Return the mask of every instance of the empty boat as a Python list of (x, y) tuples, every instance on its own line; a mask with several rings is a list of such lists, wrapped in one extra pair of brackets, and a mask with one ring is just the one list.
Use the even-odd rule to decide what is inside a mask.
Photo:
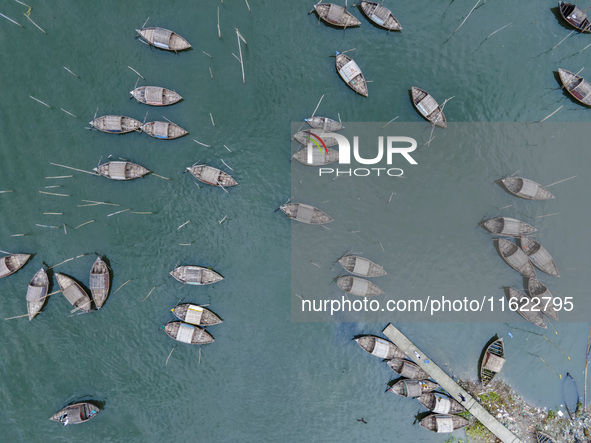
[(131, 180), (143, 177), (150, 172), (148, 169), (142, 166), (131, 162), (121, 161), (113, 161), (102, 164), (92, 170), (96, 172), (100, 175), (113, 180)]
[(535, 270), (527, 255), (515, 244), (505, 239), (500, 238), (496, 239), (497, 243), (498, 251), (500, 255), (506, 263), (525, 277), (531, 278), (536, 276)]
[(186, 130), (174, 123), (158, 121), (154, 121), (145, 124), (141, 126), (141, 129), (147, 134), (155, 138), (169, 140), (179, 138), (189, 133)]
[(347, 275), (338, 277), (337, 284), (344, 292), (361, 297), (368, 297), (381, 295), (385, 292), (372, 282), (363, 278)]
[(224, 279), (220, 274), (208, 268), (192, 265), (187, 265), (178, 267), (169, 273), (179, 282), (191, 285), (203, 285), (212, 284)]
[(520, 244), (522, 249), (536, 267), (546, 273), (553, 276), (560, 277), (559, 272), (550, 253), (538, 242), (530, 238), (522, 236)]
[(505, 236), (509, 236), (518, 237), (522, 235), (527, 235), (537, 231), (537, 229), (526, 223), (510, 217), (495, 217), (482, 222), (483, 227), (493, 234)]
[(171, 310), (177, 318), (186, 323), (198, 326), (209, 326), (218, 324), (222, 322), (220, 318), (210, 310), (202, 306), (189, 303), (184, 303), (176, 306)]
[(324, 224), (332, 222), (334, 219), (323, 211), (310, 205), (299, 203), (290, 203), (281, 206), (280, 209), (287, 217), (300, 222), (308, 224)]
[(387, 275), (383, 268), (383, 267), (366, 258), (354, 255), (346, 255), (339, 259), (339, 262), (344, 269), (352, 274), (363, 277), (377, 277)]
[(531, 200), (543, 200), (556, 198), (541, 185), (531, 180), (520, 177), (507, 177), (501, 180), (501, 181), (507, 190), (512, 194), (518, 197)]
[(163, 326), (162, 329), (172, 338), (180, 342), (190, 344), (207, 344), (213, 342), (214, 339), (205, 329), (179, 321), (171, 321)]
[(383, 338), (371, 335), (364, 335), (354, 339), (358, 345), (364, 350), (370, 354), (379, 358), (389, 360), (395, 357), (399, 357), (403, 358), (407, 356), (393, 343)]
[(0, 278), (8, 276), (16, 272), (25, 265), (31, 256), (30, 254), (12, 254), (0, 258)]
[(28, 286), (26, 296), (28, 315), (29, 320), (32, 320), (36, 315), (40, 313), (46, 299), (48, 292), (49, 280), (46, 272), (42, 267), (34, 276)]
[(142, 123), (134, 118), (118, 115), (106, 115), (97, 118), (89, 123), (90, 125), (99, 130), (106, 133), (117, 134), (122, 134), (141, 130)]
[(138, 102), (153, 106), (166, 106), (174, 104), (182, 100), (182, 96), (174, 91), (162, 87), (154, 86), (142, 86), (131, 91), (130, 93)]
[(186, 39), (170, 30), (158, 27), (150, 27), (148, 28), (136, 29), (136, 31), (145, 42), (155, 47), (171, 51), (179, 51), (191, 48), (191, 46)]
[(97, 257), (90, 271), (89, 288), (97, 309), (100, 309), (104, 304), (108, 296), (110, 284), (110, 278), (107, 264), (99, 257)]

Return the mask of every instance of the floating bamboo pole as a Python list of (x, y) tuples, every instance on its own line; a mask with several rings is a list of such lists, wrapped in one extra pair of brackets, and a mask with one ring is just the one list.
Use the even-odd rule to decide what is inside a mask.
[(4, 191), (0, 191), (0, 194), (7, 193), (11, 193), (15, 191), (11, 190), (6, 190)]
[(1, 16), (13, 23), (21, 27), (22, 28), (24, 28), (24, 26), (12, 19), (3, 14), (0, 13), (0, 17)]
[(90, 223), (94, 222), (96, 220), (92, 220), (88, 221), (79, 225), (73, 229), (77, 229), (81, 227)]
[(58, 226), (44, 225), (40, 224), (36, 224), (36, 226), (40, 227), (56, 229), (60, 228)]
[(118, 288), (117, 289), (117, 290), (113, 292), (113, 295), (117, 292), (124, 286), (131, 281), (131, 279), (127, 281)]
[(454, 34), (460, 29), (467, 20), (472, 13), (478, 5), (480, 2), (480, 0), (477, 1), (477, 2), (469, 13), (458, 27), (454, 32)]
[(217, 12), (217, 22), (218, 36), (220, 40), (221, 38), (220, 21), (219, 7), (218, 5)]
[[(47, 34), (45, 30), (44, 30), (32, 20), (28, 14), (24, 13), (22, 14), (35, 26), (41, 31), (45, 34)], [(29, 11), (30, 13), (30, 10)]]
[(74, 175), (71, 175), (67, 176), (60, 176), (44, 177), (47, 179), (55, 179), (72, 178), (73, 176)]
[(200, 145), (201, 145), (205, 147), (211, 147), (211, 145), (208, 145), (200, 142), (195, 139), (193, 139), (193, 141)]
[(227, 215), (226, 215), (217, 223), (221, 225), (226, 219), (227, 217)]
[(128, 68), (138, 75), (140, 77), (145, 80), (145, 79), (140, 73), (130, 66), (128, 66)]
[(30, 314), (27, 313), (27, 314), (20, 315), (7, 318), (3, 319), (6, 320), (10, 320), (20, 318), (26, 317)]
[(557, 44), (551, 49), (551, 51), (553, 50), (561, 44), (577, 30), (574, 30), (569, 34)]
[(223, 164), (224, 162), (224, 165), (230, 169), (230, 170), (234, 171), (234, 169), (229, 166), (222, 158), (221, 160)]
[(390, 203), (392, 199), (394, 194), (395, 194), (393, 191), (392, 193), (389, 199), (388, 198), (388, 203)]
[(561, 109), (564, 107), (562, 106), (560, 106), (560, 107), (546, 117), (537, 123), (541, 123), (543, 122), (554, 115), (555, 114)]
[(64, 215), (64, 213), (58, 213), (48, 212), (44, 212), (43, 215)]
[(211, 121), (213, 126), (215, 127), (215, 123), (213, 117), (211, 113), (209, 113)]
[(90, 203), (94, 203), (98, 205), (102, 204), (102, 205), (119, 206), (121, 205), (117, 204), (116, 204), (104, 202), (93, 201), (87, 200), (81, 200), (81, 201)]
[(77, 78), (81, 78), (78, 75), (73, 72), (68, 68), (65, 66), (63, 66), (64, 69), (72, 75), (76, 77)]
[(38, 191), (38, 192), (43, 194), (57, 196), (65, 197), (69, 197), (71, 196), (66, 194), (52, 193), (44, 191)]
[(203, 53), (212, 59), (213, 57), (208, 53), (202, 50)]
[(170, 352), (166, 360), (165, 367), (168, 363), (169, 359), (176, 347), (176, 345), (175, 345)]
[(186, 222), (180, 225), (177, 229), (177, 231), (179, 230), (183, 227), (189, 223), (190, 223), (191, 220), (187, 220)]
[(169, 178), (159, 175), (153, 172), (151, 174), (159, 178), (167, 180), (171, 180)]
[(251, 12), (251, 10), (249, 5), (248, 0), (245, 0), (247, 7), (249, 11), (250, 14)]
[(224, 144), (223, 146), (230, 152), (233, 152), (229, 149), (231, 148), (229, 148)]
[(550, 187), (563, 182), (576, 178), (578, 176), (573, 176), (553, 183), (549, 185), (544, 186), (546, 187)]
[(51, 162), (49, 163), (52, 165), (77, 171), (77, 172), (81, 172), (93, 175), (99, 175), (95, 172), (92, 172), (71, 167), (55, 163)]
[(123, 210), (112, 213), (107, 215), (107, 217), (108, 217), (131, 210), (131, 208), (130, 208)]
[(243, 84), (245, 84), (245, 77), (243, 59), (241, 49), (241, 45), (240, 40), (244, 41), (245, 44), (247, 44), (246, 42), (236, 27), (236, 31), (239, 49), (240, 59), (241, 66), (242, 72)]
[(77, 116), (62, 108), (60, 108), (62, 111), (71, 116), (77, 118)]
[(156, 287), (155, 285), (150, 291), (146, 297), (142, 300), (142, 303), (149, 297)]
[(494, 35), (502, 30), (506, 28), (512, 24), (512, 22), (500, 28), (489, 35), (485, 40), (485, 41), (487, 40)]
[(38, 102), (51, 109), (51, 106), (40, 100), (30, 95), (29, 97), (34, 100)]
[(153, 214), (153, 212), (130, 212), (133, 214), (142, 214), (144, 215), (149, 214)]
[(398, 116), (397, 116), (388, 122), (383, 126), (382, 127), (381, 129), (383, 129), (387, 126), (394, 121), (400, 117)]
[(212, 67), (209, 67), (209, 70), (210, 74), (212, 80), (213, 78), (213, 74), (211, 68)]

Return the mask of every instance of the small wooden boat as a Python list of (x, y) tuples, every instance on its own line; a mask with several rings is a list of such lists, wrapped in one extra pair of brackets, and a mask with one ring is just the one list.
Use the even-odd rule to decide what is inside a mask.
[(575, 415), (582, 409), (582, 402), (580, 398), (578, 388), (575, 380), (569, 372), (567, 372), (566, 376), (563, 380), (562, 387), (562, 399), (565, 406), (570, 419), (573, 420), (575, 419)]
[(359, 6), (368, 19), (378, 26), (390, 31), (401, 31), (402, 27), (391, 11), (387, 8), (378, 3), (370, 1), (361, 1)]
[(48, 292), (49, 280), (46, 272), (42, 267), (34, 276), (29, 284), (26, 295), (28, 314), (29, 321), (31, 320), (38, 314), (39, 314), (46, 300)]
[(426, 119), (436, 126), (443, 128), (447, 128), (447, 124), (445, 116), (440, 106), (432, 96), (425, 91), (417, 87), (412, 86), (411, 91), (413, 104), (419, 113)]
[(555, 440), (550, 437), (546, 434), (539, 431), (536, 431), (536, 439), (537, 443), (556, 443)]
[(222, 320), (210, 310), (202, 306), (189, 303), (184, 303), (176, 306), (171, 310), (177, 318), (186, 323), (199, 326), (210, 326), (222, 323)]
[(99, 257), (97, 257), (90, 271), (89, 288), (97, 309), (100, 309), (104, 304), (108, 296), (110, 285), (110, 277), (107, 264)]
[(141, 86), (129, 92), (138, 102), (153, 106), (166, 106), (174, 104), (182, 100), (182, 96), (174, 91), (162, 87), (152, 86)]
[(335, 132), (344, 129), (344, 127), (341, 123), (329, 118), (325, 117), (321, 117), (315, 116), (317, 117), (312, 117), (304, 120), (308, 123), (308, 125), (314, 129), (318, 129), (322, 130), (326, 132)]
[(143, 40), (147, 43), (158, 48), (173, 51), (179, 51), (191, 48), (191, 45), (184, 38), (172, 31), (163, 28), (155, 27), (136, 29), (136, 31)]
[(103, 132), (114, 134), (122, 134), (141, 130), (142, 123), (135, 119), (129, 117), (118, 115), (106, 115), (95, 119), (88, 124)]
[(93, 418), (100, 412), (100, 408), (93, 404), (88, 402), (81, 402), (67, 406), (54, 414), (50, 419), (50, 420), (62, 423), (64, 425), (83, 423)]
[(327, 136), (321, 137), (316, 134), (314, 130), (303, 130), (298, 132), (294, 135), (294, 139), (306, 147), (309, 143), (317, 146), (319, 142), (323, 149), (332, 147), (338, 145), (338, 141), (333, 137)]
[(538, 242), (530, 238), (522, 236), (520, 244), (522, 249), (536, 267), (547, 274), (554, 276), (559, 277), (559, 272), (550, 253)]
[(577, 100), (584, 105), (591, 106), (591, 84), (582, 77), (569, 71), (562, 69), (558, 70), (560, 79), (565, 89)]
[(362, 23), (357, 19), (343, 7), (332, 3), (323, 3), (319, 2), (313, 7), (320, 19), (331, 25), (344, 28), (358, 26)]
[(215, 283), (220, 281), (224, 278), (218, 273), (208, 268), (193, 265), (179, 266), (171, 272), (170, 275), (180, 282), (191, 285), (206, 285)]
[(310, 166), (324, 166), (338, 161), (339, 157), (339, 151), (333, 148), (319, 149), (315, 146), (310, 146), (299, 149), (293, 156), (293, 158), (303, 165)]
[(371, 335), (365, 335), (354, 339), (358, 345), (364, 350), (370, 354), (379, 358), (389, 360), (395, 357), (403, 358), (407, 356), (393, 343), (383, 338)]
[(531, 323), (542, 328), (546, 329), (547, 327), (544, 317), (539, 306), (536, 306), (531, 297), (523, 292), (510, 288), (509, 289), (508, 297), (510, 302), (516, 302), (518, 306), (517, 311), (522, 317)]
[(524, 178), (511, 176), (513, 177), (507, 177), (501, 180), (506, 189), (512, 194), (518, 197), (531, 200), (539, 200), (554, 199), (555, 197), (541, 185), (531, 180)]
[(56, 273), (55, 276), (61, 291), (65, 297), (75, 308), (88, 313), (91, 309), (91, 301), (89, 296), (77, 282), (70, 277), (64, 274)]
[(526, 223), (510, 217), (494, 217), (483, 222), (483, 227), (493, 234), (507, 236), (518, 237), (522, 235), (527, 235), (537, 231), (537, 229)]
[(143, 177), (150, 172), (148, 169), (142, 166), (131, 162), (119, 161), (110, 161), (92, 169), (100, 175), (113, 180), (131, 180)]
[(582, 32), (591, 32), (591, 24), (587, 17), (586, 13), (576, 5), (570, 3), (559, 1), (559, 6), (560, 12), (563, 18), (571, 25), (575, 28)]
[(299, 203), (291, 203), (280, 206), (280, 210), (289, 218), (307, 224), (324, 224), (332, 222), (333, 218), (321, 210), (310, 205)]
[(433, 412), (441, 414), (457, 414), (465, 411), (465, 408), (456, 400), (444, 394), (440, 393), (429, 392), (422, 395), (416, 399), (426, 408)]
[(528, 281), (528, 292), (533, 300), (539, 299), (539, 309), (547, 316), (552, 319), (557, 321), (559, 318), (557, 313), (554, 307), (553, 299), (553, 295), (548, 289), (545, 285), (535, 278), (529, 278)]
[(388, 360), (387, 364), (394, 372), (406, 378), (417, 380), (424, 380), (430, 378), (429, 374), (422, 369), (416, 364), (412, 361), (397, 357)]
[(195, 178), (204, 183), (214, 186), (223, 187), (223, 188), (236, 186), (238, 183), (232, 176), (220, 170), (210, 166), (202, 165), (195, 166), (189, 167), (187, 169)]
[(347, 275), (338, 277), (337, 284), (344, 292), (361, 297), (368, 297), (381, 295), (385, 292), (372, 282), (363, 278)]
[(499, 338), (491, 343), (486, 349), (481, 363), (480, 372), (480, 379), (484, 386), (488, 385), (496, 375), (502, 368), (505, 362), (503, 339)]
[(24, 266), (31, 256), (30, 254), (14, 254), (6, 256), (0, 258), (0, 278), (8, 276), (14, 273)]
[(420, 425), (426, 429), (438, 433), (449, 433), (467, 426), (470, 422), (466, 419), (457, 415), (435, 414), (431, 414), (420, 421)]
[(169, 140), (179, 138), (189, 133), (186, 130), (174, 123), (158, 121), (154, 121), (145, 124), (141, 126), (141, 129), (147, 134), (155, 138)]
[(438, 384), (432, 381), (428, 380), (424, 380), (402, 379), (395, 383), (389, 390), (391, 392), (404, 397), (414, 398), (419, 397), (424, 394), (432, 391), (438, 388), (440, 386)]
[(506, 263), (525, 277), (531, 278), (536, 276), (535, 270), (531, 262), (525, 253), (515, 244), (505, 239), (500, 238), (496, 239), (499, 253)]
[(344, 269), (352, 274), (363, 277), (376, 277), (383, 276), (387, 274), (384, 270), (383, 267), (366, 258), (354, 255), (346, 255), (339, 259), (339, 262)]
[(353, 59), (344, 54), (337, 52), (336, 53), (336, 69), (340, 76), (347, 85), (356, 92), (361, 95), (367, 97), (368, 93), (367, 83), (360, 68)]
[(212, 343), (214, 339), (205, 329), (179, 321), (170, 321), (162, 327), (169, 336), (177, 341), (189, 344), (205, 344)]

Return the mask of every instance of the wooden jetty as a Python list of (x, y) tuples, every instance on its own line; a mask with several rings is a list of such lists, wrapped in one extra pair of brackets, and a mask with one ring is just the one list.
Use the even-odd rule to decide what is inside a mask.
[(373, 356), (383, 359), (389, 360), (395, 357), (403, 358), (407, 356), (395, 345), (391, 342), (380, 337), (369, 335), (364, 335), (356, 338), (355, 340), (361, 348)]
[(100, 412), (100, 408), (93, 404), (88, 402), (80, 402), (67, 406), (54, 414), (50, 419), (50, 420), (58, 422), (65, 426), (71, 424), (79, 424), (87, 421), (93, 418)]
[(498, 251), (502, 259), (510, 266), (525, 277), (531, 278), (536, 276), (535, 270), (527, 255), (514, 243), (508, 240), (499, 237), (498, 239), (492, 240), (497, 242)]
[(428, 380), (403, 379), (396, 382), (388, 391), (404, 397), (415, 398), (419, 397), (423, 394), (427, 393), (439, 388), (438, 384), (432, 381)]
[(31, 256), (30, 254), (12, 254), (4, 257), (0, 257), (0, 278), (8, 276), (16, 272), (24, 266)]
[(169, 273), (179, 282), (191, 285), (203, 285), (212, 284), (224, 279), (220, 274), (208, 268), (192, 265), (187, 265), (178, 267)]
[(48, 292), (49, 280), (45, 269), (41, 268), (34, 276), (28, 286), (26, 296), (28, 315), (29, 320), (32, 320), (36, 315), (40, 313), (43, 306), (46, 300), (46, 297)]
[(75, 308), (88, 313), (91, 309), (91, 301), (89, 296), (79, 284), (72, 278), (64, 274), (56, 273), (55, 276), (61, 291), (65, 297)]
[(339, 263), (344, 269), (352, 274), (363, 277), (376, 277), (383, 276), (387, 274), (384, 270), (383, 267), (366, 258), (354, 255), (347, 255), (339, 258)]
[(552, 293), (548, 289), (545, 285), (535, 278), (528, 278), (528, 292), (533, 300), (539, 300), (539, 307), (544, 314), (550, 318), (557, 321), (559, 318), (558, 314), (555, 309), (553, 301), (554, 297)]
[(315, 10), (320, 19), (333, 26), (344, 28), (358, 26), (362, 23), (357, 19), (343, 7), (339, 5), (331, 3), (323, 3), (319, 2), (314, 6), (314, 10), (309, 12), (311, 13)]
[(337, 284), (344, 292), (361, 297), (369, 297), (381, 295), (384, 291), (372, 282), (363, 278), (347, 275), (342, 275), (337, 280)]
[(333, 132), (338, 131), (344, 129), (344, 127), (341, 123), (334, 120), (330, 118), (326, 117), (315, 116), (310, 118), (305, 119), (305, 121), (308, 125), (314, 129), (320, 129), (326, 132)]
[(587, 106), (591, 106), (591, 84), (582, 77), (564, 69), (558, 69), (559, 75), (561, 82), (566, 90), (577, 100), (581, 103)]
[(180, 342), (190, 344), (207, 344), (213, 342), (214, 339), (205, 329), (179, 321), (171, 321), (162, 327), (168, 336)]
[(536, 267), (547, 274), (554, 276), (559, 277), (559, 272), (550, 253), (537, 241), (527, 237), (522, 236), (520, 244), (522, 249)]
[(189, 133), (187, 131), (175, 123), (159, 121), (155, 121), (144, 124), (140, 128), (147, 134), (155, 138), (169, 140), (179, 138)]
[(500, 338), (493, 341), (486, 349), (483, 356), (480, 368), (480, 379), (484, 386), (488, 384), (502, 368), (505, 362), (503, 339)]
[(110, 277), (107, 264), (99, 257), (97, 257), (90, 271), (89, 284), (89, 288), (97, 309), (100, 309), (104, 304), (108, 296), (110, 285)]
[(191, 46), (187, 40), (174, 32), (167, 29), (156, 27), (151, 27), (149, 28), (136, 29), (136, 31), (145, 42), (155, 47), (171, 51), (179, 51), (191, 48)]
[(347, 85), (356, 92), (361, 95), (367, 97), (368, 93), (367, 83), (361, 70), (355, 61), (346, 55), (337, 51), (336, 54), (336, 69), (340, 76)]
[(117, 134), (122, 134), (141, 130), (141, 122), (130, 117), (118, 115), (106, 115), (97, 118), (89, 123), (90, 125), (99, 130), (106, 133)]
[(585, 12), (577, 6), (573, 4), (565, 2), (559, 1), (559, 9), (562, 16), (570, 25), (582, 32), (591, 32), (591, 24)]
[(482, 226), (491, 233), (497, 235), (517, 237), (530, 234), (537, 231), (537, 229), (526, 223), (516, 219), (508, 217), (494, 217), (483, 222)]
[(332, 222), (334, 219), (323, 211), (310, 205), (299, 203), (290, 203), (281, 206), (280, 209), (288, 218), (307, 224), (324, 224)]
[(517, 308), (516, 312), (529, 322), (539, 327), (546, 329), (547, 327), (545, 319), (540, 307), (535, 305), (534, 300), (529, 295), (509, 287), (508, 295), (506, 294), (509, 302), (517, 303)]
[(435, 99), (425, 91), (412, 85), (411, 92), (412, 100), (413, 104), (419, 113), (426, 119), (436, 126), (443, 128), (447, 128), (447, 124), (445, 116), (441, 108)]
[(150, 172), (148, 169), (142, 166), (131, 162), (121, 161), (113, 161), (102, 164), (92, 170), (96, 172), (100, 175), (113, 180), (131, 180), (143, 177)]
[(171, 310), (177, 318), (186, 323), (198, 326), (210, 326), (222, 323), (222, 320), (214, 313), (210, 310), (202, 306), (189, 303), (184, 303), (176, 306)]
[(237, 181), (230, 175), (216, 168), (205, 165), (195, 165), (186, 169), (198, 180), (204, 183), (214, 186), (222, 187), (224, 188), (238, 185)]
[(540, 200), (553, 199), (556, 197), (548, 191), (541, 185), (531, 180), (525, 178), (512, 176), (502, 179), (501, 181), (507, 190), (512, 194), (518, 197), (531, 200)]
[(361, 1), (359, 5), (360, 8), (366, 17), (372, 22), (378, 26), (390, 31), (401, 31), (402, 27), (400, 23), (393, 14), (391, 10), (376, 2), (368, 1)]
[(153, 106), (166, 106), (174, 104), (182, 100), (182, 96), (174, 91), (162, 87), (154, 86), (141, 86), (129, 92), (138, 102)]

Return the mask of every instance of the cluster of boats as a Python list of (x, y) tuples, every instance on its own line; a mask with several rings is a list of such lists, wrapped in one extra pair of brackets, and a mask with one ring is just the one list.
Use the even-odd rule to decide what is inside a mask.
[(337, 286), (345, 292), (352, 295), (363, 297), (368, 297), (380, 295), (385, 292), (374, 283), (363, 277), (378, 277), (386, 275), (383, 267), (366, 258), (354, 255), (346, 255), (337, 260), (345, 270), (354, 275), (342, 275), (337, 278)]

